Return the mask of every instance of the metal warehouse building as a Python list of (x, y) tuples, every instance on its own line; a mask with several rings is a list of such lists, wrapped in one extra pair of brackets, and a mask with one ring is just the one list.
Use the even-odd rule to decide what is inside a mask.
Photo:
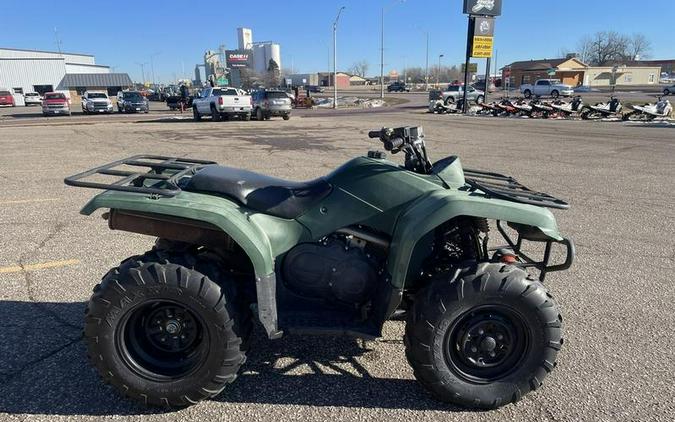
[(12, 89), (16, 96), (30, 92), (36, 92), (41, 94), (52, 91), (64, 92), (73, 99), (88, 90), (100, 90), (107, 91), (109, 95), (116, 95), (117, 91), (130, 87), (132, 83), (127, 73), (111, 73), (108, 66), (96, 65), (94, 55), (5, 48), (0, 48), (0, 87)]

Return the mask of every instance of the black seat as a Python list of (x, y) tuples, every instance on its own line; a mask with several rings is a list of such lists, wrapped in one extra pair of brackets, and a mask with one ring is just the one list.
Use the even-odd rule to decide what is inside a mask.
[(321, 178), (305, 182), (297, 182), (280, 179), (241, 169), (215, 165), (205, 167), (190, 178), (187, 184), (183, 189), (187, 191), (210, 193), (228, 196), (256, 211), (288, 219), (294, 219), (301, 215), (309, 208), (328, 195), (332, 189), (331, 185), (325, 180)]

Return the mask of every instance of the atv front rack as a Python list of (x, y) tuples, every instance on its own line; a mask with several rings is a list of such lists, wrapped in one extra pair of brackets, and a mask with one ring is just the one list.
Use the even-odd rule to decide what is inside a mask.
[[(576, 256), (576, 250), (574, 244), (571, 239), (554, 240), (540, 233), (528, 226), (523, 226), (498, 220), (497, 223), (497, 228), (502, 237), (506, 241), (508, 246), (493, 248), (490, 250), (498, 250), (504, 248), (512, 250), (516, 255), (520, 261), (519, 266), (527, 268), (534, 268), (539, 270), (539, 280), (543, 282), (547, 273), (566, 270), (570, 268)], [(545, 242), (543, 259), (538, 261), (525, 254), (522, 249), (523, 245), (523, 240), (530, 241), (541, 242)], [(558, 243), (563, 245), (566, 251), (564, 263), (559, 264), (549, 265), (553, 243)], [(515, 242), (507, 232), (506, 223), (519, 233)]]
[[(182, 191), (177, 182), (182, 177), (193, 174), (204, 166), (218, 163), (211, 161), (174, 157), (148, 155), (138, 155), (106, 164), (69, 177), (64, 179), (64, 183), (71, 186), (147, 194), (162, 196), (174, 196)], [(121, 177), (109, 183), (91, 180), (97, 175)], [(142, 168), (144, 171), (134, 171), (133, 168)]]
[(469, 169), (464, 169), (465, 182), (473, 188), (480, 190), (493, 197), (522, 203), (551, 208), (565, 209), (569, 209), (569, 204), (562, 200), (554, 197), (546, 193), (534, 191), (517, 182), (514, 178), (500, 174)]

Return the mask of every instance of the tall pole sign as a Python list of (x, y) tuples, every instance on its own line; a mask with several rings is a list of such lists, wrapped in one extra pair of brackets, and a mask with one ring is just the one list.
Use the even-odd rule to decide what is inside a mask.
[[(463, 107), (464, 114), (468, 111), (467, 92), (469, 81), (470, 57), (490, 59), (488, 58), (492, 57), (494, 30), (494, 17), (501, 15), (502, 5), (502, 0), (464, 0), (463, 7), (463, 12), (468, 15), (467, 44), (464, 70)], [(486, 80), (486, 94), (489, 86), (489, 71)]]

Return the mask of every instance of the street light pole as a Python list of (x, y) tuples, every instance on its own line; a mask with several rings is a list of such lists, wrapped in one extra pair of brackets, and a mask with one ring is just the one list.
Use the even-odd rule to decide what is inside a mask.
[[(381, 9), (381, 44), (380, 48), (381, 52), (380, 57), (380, 98), (383, 99), (384, 97), (384, 75), (383, 71), (384, 67), (384, 18), (385, 9), (384, 5)], [(395, 0), (391, 5), (394, 3), (401, 3), (406, 0)]]
[(428, 91), (429, 89), (429, 37), (429, 33), (427, 30), (426, 35), (426, 57), (425, 78), (425, 90)]
[(155, 83), (154, 63), (154, 57), (160, 54), (161, 53), (157, 52), (150, 55), (150, 57), (151, 62), (149, 63), (151, 64), (152, 80), (153, 89), (154, 89)]
[(336, 36), (337, 26), (341, 13), (345, 8), (343, 5), (339, 10), (336, 18), (333, 24), (333, 81), (334, 89), (333, 104), (333, 108), (336, 109), (337, 107), (337, 86), (336, 57), (336, 45), (337, 47)]
[(438, 67), (437, 78), (437, 82), (436, 80), (437, 85), (440, 85), (440, 81), (441, 63), (441, 58), (444, 57), (444, 54), (439, 54), (438, 59)]

